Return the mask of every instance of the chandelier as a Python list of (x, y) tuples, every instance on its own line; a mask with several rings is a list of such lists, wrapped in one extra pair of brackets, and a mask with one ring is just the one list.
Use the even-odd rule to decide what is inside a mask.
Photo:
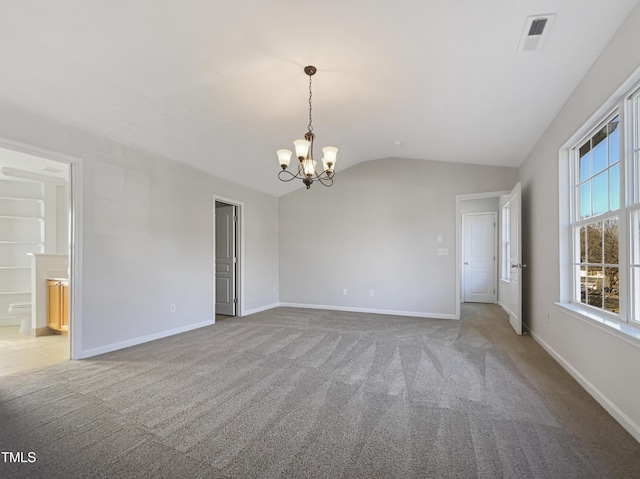
[(323, 156), (322, 161), (323, 165), (323, 169), (319, 174), (316, 170), (316, 162), (313, 158), (313, 143), (315, 138), (312, 125), (312, 77), (317, 71), (316, 67), (312, 66), (305, 66), (304, 71), (309, 77), (309, 121), (307, 129), (303, 139), (298, 139), (293, 142), (299, 163), (295, 174), (287, 170), (292, 155), (292, 151), (287, 149), (281, 149), (276, 151), (282, 170), (278, 173), (279, 180), (287, 182), (296, 179), (301, 179), (308, 190), (315, 179), (323, 185), (328, 187), (333, 185), (334, 170), (338, 148), (330, 146), (322, 148)]

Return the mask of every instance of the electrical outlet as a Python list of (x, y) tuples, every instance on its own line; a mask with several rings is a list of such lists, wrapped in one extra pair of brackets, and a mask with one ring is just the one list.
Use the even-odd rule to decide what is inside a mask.
[(174, 313), (178, 310), (177, 309), (176, 303), (171, 303), (170, 306), (170, 312)]
[(276, 286), (274, 286), (273, 289), (273, 294), (275, 295), (277, 291), (276, 288)]
[(370, 290), (369, 291), (369, 295), (370, 297), (374, 297), (374, 290), (372, 289)]
[(347, 294), (347, 289), (343, 289), (342, 292), (342, 294), (346, 296)]

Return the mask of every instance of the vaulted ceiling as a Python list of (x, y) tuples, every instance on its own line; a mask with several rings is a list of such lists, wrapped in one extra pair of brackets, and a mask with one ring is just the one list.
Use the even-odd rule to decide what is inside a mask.
[[(289, 0), (0, 0), (0, 98), (53, 118), (126, 142), (278, 197), (303, 184), (279, 182), (276, 151), (304, 135), (308, 121), (308, 79), (302, 68), (310, 63), (319, 69), (313, 80), (313, 124), (316, 135), (316, 158), (320, 147), (330, 145), (339, 147), (336, 182), (341, 170), (369, 160), (397, 157), (518, 167), (639, 0), (586, 1), (582, 0), (324, 0), (318, 3)], [(552, 14), (541, 50), (524, 53), (517, 50), (529, 16)]]

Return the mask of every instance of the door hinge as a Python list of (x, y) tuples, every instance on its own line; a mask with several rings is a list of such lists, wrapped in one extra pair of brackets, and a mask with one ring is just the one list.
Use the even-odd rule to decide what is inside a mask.
[(238, 220), (237, 216), (233, 216), (233, 221), (236, 222), (237, 222), (237, 218)]
[(238, 299), (236, 298), (233, 299), (233, 304), (237, 304), (238, 303)]

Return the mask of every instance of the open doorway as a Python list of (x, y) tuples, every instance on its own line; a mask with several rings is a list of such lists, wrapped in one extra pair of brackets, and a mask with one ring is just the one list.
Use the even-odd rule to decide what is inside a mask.
[(496, 253), (496, 279), (491, 281), (496, 284), (497, 302), (509, 316), (509, 322), (517, 334), (523, 334), (522, 302), (522, 270), (527, 265), (522, 263), (521, 232), (521, 186), (518, 182), (511, 191), (502, 191), (463, 195), (457, 195), (456, 200), (456, 233), (458, 249), (457, 257), (456, 280), (457, 297), (456, 306), (456, 317), (460, 319), (460, 304), (465, 301), (465, 268), (469, 267), (465, 263), (465, 240), (465, 230), (464, 218), (479, 212), (491, 213), (497, 218), (496, 231), (493, 248)]
[(242, 232), (241, 225), (241, 204), (223, 198), (214, 198), (214, 294), (216, 320), (237, 316), (241, 316), (241, 236)]
[[(500, 277), (501, 259), (498, 248), (500, 225), (500, 199), (509, 193), (508, 191), (495, 191), (483, 193), (456, 195), (456, 241), (457, 247), (456, 264), (456, 318), (460, 318), (461, 302), (483, 302), (500, 303)], [(488, 267), (470, 271), (471, 263), (469, 255), (480, 254), (482, 262), (491, 262)], [(482, 244), (476, 244), (481, 247), (473, 250), (471, 236), (477, 233), (483, 233)]]
[(16, 373), (70, 359), (69, 285), (70, 281), (71, 182), (70, 165), (20, 151), (0, 147), (0, 358), (0, 375)]

